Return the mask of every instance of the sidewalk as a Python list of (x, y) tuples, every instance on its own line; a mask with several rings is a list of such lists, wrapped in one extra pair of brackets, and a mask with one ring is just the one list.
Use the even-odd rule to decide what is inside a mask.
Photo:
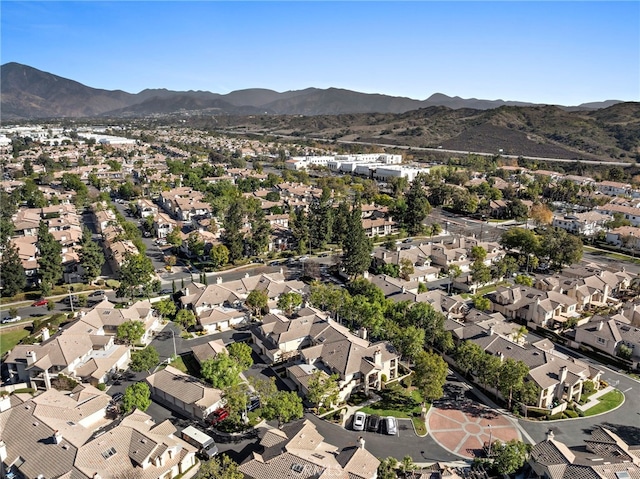
[(584, 412), (599, 403), (599, 398), (605, 394), (615, 389), (611, 386), (608, 386), (598, 391), (591, 395), (586, 403), (582, 405), (578, 405), (578, 409), (583, 412)]

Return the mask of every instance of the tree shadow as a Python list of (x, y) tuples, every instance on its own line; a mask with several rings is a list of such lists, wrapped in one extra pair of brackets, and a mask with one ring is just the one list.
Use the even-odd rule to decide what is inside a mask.
[(602, 426), (613, 432), (630, 445), (640, 445), (640, 427), (631, 425), (623, 424), (616, 424), (607, 422), (602, 424)]

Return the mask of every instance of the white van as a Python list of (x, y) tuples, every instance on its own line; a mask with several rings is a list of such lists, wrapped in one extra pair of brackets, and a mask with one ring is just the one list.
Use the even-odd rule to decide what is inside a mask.
[(199, 453), (206, 459), (210, 459), (218, 454), (218, 449), (213, 438), (192, 426), (189, 426), (183, 430), (181, 434), (182, 439), (199, 449)]

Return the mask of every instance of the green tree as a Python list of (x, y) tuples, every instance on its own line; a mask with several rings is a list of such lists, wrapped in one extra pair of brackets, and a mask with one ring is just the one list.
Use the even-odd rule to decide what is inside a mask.
[(158, 351), (152, 346), (148, 346), (141, 350), (133, 351), (131, 355), (130, 369), (137, 372), (148, 371), (155, 367), (160, 361)]
[(268, 294), (263, 290), (259, 290), (255, 289), (249, 293), (245, 301), (245, 305), (249, 307), (253, 315), (260, 316), (267, 306), (268, 302)]
[(494, 456), (492, 466), (498, 474), (513, 474), (523, 467), (528, 454), (528, 447), (523, 441), (511, 440), (505, 443), (496, 440), (492, 446), (493, 456)]
[(124, 393), (122, 401), (123, 405), (123, 410), (127, 413), (136, 408), (142, 411), (146, 411), (151, 404), (150, 394), (150, 390), (148, 386), (145, 382), (137, 382), (127, 387)]
[(399, 479), (396, 470), (398, 465), (398, 461), (393, 457), (389, 457), (381, 460), (377, 470), (377, 475), (378, 479)]
[(453, 281), (460, 276), (461, 276), (462, 272), (461, 268), (457, 265), (453, 264), (447, 268), (447, 274), (450, 280), (448, 287), (448, 292), (450, 295)]
[(175, 248), (179, 248), (182, 244), (183, 242), (181, 234), (181, 228), (180, 228), (176, 226), (167, 234), (166, 238), (167, 242)]
[(200, 235), (197, 231), (194, 231), (189, 234), (187, 241), (188, 248), (190, 253), (197, 258), (200, 258), (204, 253), (205, 245)]
[(227, 387), (223, 392), (222, 396), (225, 403), (225, 408), (229, 413), (228, 420), (236, 424), (239, 424), (247, 406), (249, 390), (247, 383), (239, 383)]
[(268, 247), (272, 231), (269, 221), (266, 220), (264, 213), (258, 204), (254, 209), (254, 210), (251, 216), (251, 234), (248, 239), (248, 249), (251, 255), (260, 255), (264, 253)]
[(481, 311), (487, 311), (491, 308), (491, 303), (489, 299), (485, 297), (478, 295), (477, 295), (473, 297), (473, 303), (475, 308)]
[(409, 189), (405, 194), (404, 200), (406, 204), (406, 209), (401, 220), (403, 226), (407, 231), (409, 235), (416, 235), (421, 233), (424, 227), (423, 222), (430, 213), (432, 209), (423, 186), (423, 177), (419, 174), (411, 184)]
[(105, 261), (105, 257), (101, 248), (97, 242), (93, 241), (91, 233), (87, 228), (83, 228), (83, 232), (80, 252), (79, 255), (85, 281), (90, 284), (100, 275), (102, 267)]
[(455, 355), (456, 364), (465, 376), (475, 370), (479, 370), (479, 366), (484, 354), (485, 354), (481, 347), (471, 341), (465, 340), (456, 348)]
[(229, 261), (235, 261), (243, 257), (244, 253), (244, 236), (242, 229), (244, 225), (245, 213), (245, 209), (241, 199), (236, 197), (231, 203), (223, 220), (224, 232), (221, 239), (229, 251)]
[(278, 309), (284, 311), (287, 316), (290, 316), (296, 308), (302, 304), (302, 297), (299, 293), (291, 292), (287, 292), (280, 295), (278, 299), (277, 304)]
[(476, 375), (485, 389), (489, 386), (496, 388), (500, 377), (502, 363), (499, 357), (485, 352), (481, 357), (476, 371)]
[(303, 254), (307, 253), (307, 248), (310, 244), (310, 238), (309, 219), (304, 210), (299, 210), (301, 211), (291, 213), (289, 223), (291, 226), (291, 232), (297, 244), (297, 254)]
[(229, 261), (229, 251), (227, 247), (223, 244), (219, 244), (212, 247), (209, 254), (210, 255), (210, 259), (213, 264), (214, 268), (218, 268), (228, 263)]
[(11, 297), (18, 293), (23, 291), (26, 285), (26, 278), (25, 271), (19, 256), (18, 250), (12, 242), (8, 242), (3, 252), (0, 262), (0, 270), (2, 277), (2, 285), (3, 283), (2, 295)]
[(131, 320), (120, 324), (117, 329), (116, 337), (121, 340), (125, 341), (127, 344), (131, 345), (139, 343), (145, 332), (145, 324), (141, 321), (135, 320)]
[(583, 246), (582, 242), (579, 238), (568, 233), (563, 229), (559, 228), (547, 228), (542, 235), (540, 243), (540, 247), (538, 256), (541, 258), (547, 258), (554, 269), (561, 269), (565, 266), (577, 263), (582, 259), (583, 251)]
[(540, 387), (536, 385), (533, 381), (525, 381), (522, 387), (517, 391), (515, 396), (519, 402), (525, 405), (530, 406), (537, 406), (541, 391)]
[(315, 201), (310, 206), (308, 219), (310, 247), (313, 249), (324, 249), (327, 243), (331, 240), (332, 232), (332, 209), (327, 201)]
[(471, 269), (470, 269), (474, 283), (482, 285), (485, 284), (491, 280), (491, 272), (490, 268), (480, 261), (478, 260), (472, 264)]
[(302, 418), (304, 411), (301, 398), (294, 392), (286, 391), (279, 391), (265, 404), (262, 407), (262, 415), (265, 419), (270, 420), (277, 419), (280, 425), (296, 419)]
[(158, 313), (161, 317), (166, 318), (173, 319), (173, 318), (177, 311), (176, 305), (172, 299), (168, 298), (157, 302), (153, 304), (153, 307)]
[(482, 262), (484, 262), (487, 256), (487, 251), (481, 246), (473, 246), (470, 253), (469, 257), (475, 262), (477, 261)]
[(517, 361), (511, 358), (507, 358), (502, 362), (498, 384), (498, 388), (503, 395), (508, 397), (508, 403), (507, 408), (511, 409), (514, 390), (519, 390), (522, 386), (525, 379), (529, 372), (528, 366), (522, 361)]
[(348, 218), (347, 228), (342, 245), (343, 250), (342, 261), (342, 266), (344, 270), (349, 276), (354, 277), (362, 274), (367, 271), (371, 263), (371, 254), (373, 247), (371, 240), (366, 235), (362, 225), (361, 216), (362, 216), (360, 207), (359, 206), (351, 212)]
[(403, 258), (400, 260), (399, 271), (399, 277), (406, 281), (409, 281), (411, 274), (415, 272), (413, 262), (407, 258)]
[(249, 384), (260, 399), (262, 404), (269, 402), (275, 395), (278, 391), (275, 381), (275, 377), (272, 377), (264, 379), (256, 376), (249, 376), (248, 379)]
[(244, 479), (244, 474), (238, 470), (238, 464), (225, 454), (214, 457), (209, 461), (202, 462), (195, 479)]
[(219, 389), (225, 389), (240, 382), (240, 375), (242, 369), (238, 361), (223, 352), (218, 354), (214, 357), (203, 361), (201, 365), (201, 374), (204, 379), (211, 383), (214, 388)]
[(447, 364), (441, 356), (437, 354), (424, 351), (422, 351), (416, 355), (414, 362), (414, 376), (413, 385), (419, 390), (422, 397), (425, 402), (431, 402), (440, 398), (443, 396), (443, 387), (445, 383), (448, 370)]
[(235, 342), (230, 344), (227, 348), (229, 356), (237, 361), (240, 366), (241, 370), (244, 371), (248, 369), (253, 365), (252, 350), (251, 346), (243, 342)]
[(392, 340), (393, 344), (403, 357), (412, 360), (423, 350), (425, 342), (425, 331), (423, 328), (410, 325), (408, 327), (400, 328), (399, 332)]
[(182, 328), (186, 330), (190, 327), (195, 326), (197, 322), (195, 315), (192, 310), (186, 309), (180, 309), (176, 314), (174, 320), (175, 323), (179, 324)]
[(309, 379), (307, 387), (308, 392), (307, 399), (313, 404), (317, 406), (323, 405), (328, 408), (333, 404), (337, 403), (339, 392), (338, 375), (334, 374), (330, 376), (320, 370), (316, 370)]
[(533, 285), (534, 279), (530, 276), (522, 274), (516, 276), (515, 280), (514, 280), (516, 284), (532, 287)]
[(38, 239), (37, 243), (38, 251), (38, 269), (40, 277), (40, 284), (43, 296), (49, 296), (53, 287), (63, 278), (62, 257), (62, 246), (49, 231), (46, 223), (41, 220), (38, 230)]
[(119, 275), (120, 285), (116, 292), (119, 297), (129, 296), (133, 300), (137, 291), (149, 284), (153, 278), (154, 274), (154, 267), (149, 257), (140, 253), (138, 254), (129, 254), (120, 269)]

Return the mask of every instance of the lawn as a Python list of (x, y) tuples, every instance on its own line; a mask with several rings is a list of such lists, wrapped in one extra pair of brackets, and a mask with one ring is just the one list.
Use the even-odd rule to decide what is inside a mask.
[(171, 366), (183, 372), (191, 375), (196, 377), (200, 377), (200, 367), (198, 363), (192, 354), (186, 354), (177, 357), (172, 363), (171, 361)]
[(627, 254), (608, 251), (596, 248), (589, 246), (583, 246), (584, 251), (592, 253), (609, 258), (615, 260), (624, 261), (639, 264), (640, 260), (639, 259)]
[[(381, 416), (391, 416), (403, 419), (411, 419), (418, 435), (423, 436), (427, 433), (426, 425), (420, 416), (422, 409), (422, 400), (418, 391), (416, 390), (409, 391), (398, 385), (393, 385), (380, 393), (382, 400), (359, 410), (368, 414), (375, 414)], [(427, 405), (427, 410), (430, 406), (431, 405)]]
[(30, 334), (28, 330), (24, 329), (15, 329), (8, 331), (3, 331), (0, 335), (0, 354), (3, 354), (11, 349), (19, 343), (19, 342)]
[(624, 398), (623, 393), (618, 390), (613, 390), (601, 396), (598, 400), (599, 402), (594, 406), (586, 410), (584, 413), (585, 416), (591, 416), (609, 411), (619, 406), (623, 402)]

